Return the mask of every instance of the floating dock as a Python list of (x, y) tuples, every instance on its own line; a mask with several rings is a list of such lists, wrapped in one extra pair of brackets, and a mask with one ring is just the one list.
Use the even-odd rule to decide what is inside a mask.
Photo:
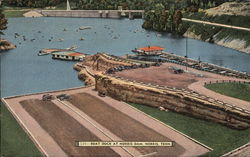
[(71, 48), (62, 49), (54, 48), (47, 48), (40, 50), (38, 54), (39, 56), (46, 55), (56, 52), (68, 51), (72, 51), (76, 49), (75, 47), (71, 47)]

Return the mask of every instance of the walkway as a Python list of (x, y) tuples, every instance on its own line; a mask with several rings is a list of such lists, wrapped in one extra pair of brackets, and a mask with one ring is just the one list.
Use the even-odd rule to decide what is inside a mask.
[[(209, 78), (204, 81), (199, 81), (192, 84), (188, 86), (188, 88), (201, 94), (204, 95), (208, 96), (217, 100), (219, 100), (225, 103), (226, 103), (237, 106), (238, 107), (242, 107), (240, 108), (247, 109), (249, 112), (250, 110), (250, 102), (241, 100), (239, 99), (224, 95), (218, 93), (208, 89), (204, 87), (205, 82), (215, 81), (216, 80)], [(226, 78), (221, 80), (232, 80), (239, 81), (238, 79), (234, 79)], [(218, 80), (219, 80), (221, 79), (215, 79)]]

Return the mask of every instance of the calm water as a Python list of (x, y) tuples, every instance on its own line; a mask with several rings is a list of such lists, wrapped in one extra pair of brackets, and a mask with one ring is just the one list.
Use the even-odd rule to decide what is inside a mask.
[[(16, 44), (18, 48), (1, 54), (1, 92), (2, 96), (8, 96), (36, 92), (61, 89), (80, 86), (84, 83), (77, 79), (77, 72), (72, 69), (74, 62), (69, 62), (56, 60), (52, 60), (50, 55), (46, 56), (37, 56), (38, 51), (43, 48), (66, 48), (76, 44), (78, 47), (77, 51), (92, 54), (99, 52), (106, 52), (117, 55), (123, 55), (131, 53), (131, 49), (138, 47), (143, 47), (149, 45), (158, 45), (166, 48), (166, 52), (172, 52), (179, 55), (185, 55), (186, 51), (186, 39), (173, 37), (167, 34), (159, 34), (155, 32), (144, 31), (141, 27), (143, 21), (139, 19), (135, 20), (122, 20), (89, 18), (46, 18), (13, 18), (9, 19), (9, 24), (4, 37)], [(250, 55), (245, 54), (231, 49), (196, 40), (188, 39), (188, 56), (197, 60), (200, 55), (201, 60), (211, 63), (250, 73)], [(91, 26), (93, 29), (75, 31), (81, 26)], [(14, 32), (22, 35), (17, 38), (14, 37)], [(24, 34), (26, 41), (22, 40)], [(86, 39), (80, 42), (80, 38)], [(60, 43), (59, 39), (65, 39)], [(53, 40), (50, 43), (49, 39)], [(30, 39), (36, 39), (33, 41)]]

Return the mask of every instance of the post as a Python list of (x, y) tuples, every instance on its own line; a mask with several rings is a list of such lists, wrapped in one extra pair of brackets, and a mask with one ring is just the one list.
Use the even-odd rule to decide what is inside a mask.
[(142, 12), (142, 19), (145, 19), (145, 12)]
[(129, 11), (129, 19), (132, 20), (133, 19), (133, 15), (131, 11)]

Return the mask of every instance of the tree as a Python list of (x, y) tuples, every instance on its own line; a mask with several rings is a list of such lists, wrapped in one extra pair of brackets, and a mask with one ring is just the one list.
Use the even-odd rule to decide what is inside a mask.
[(6, 17), (5, 19), (5, 14), (4, 16), (3, 11), (1, 7), (0, 10), (0, 35), (1, 35), (5, 34), (1, 31), (7, 29), (7, 22), (8, 24)]
[(173, 20), (176, 27), (177, 29), (179, 25), (182, 21), (182, 18), (183, 16), (180, 10), (179, 10), (175, 11), (175, 12), (173, 16)]

